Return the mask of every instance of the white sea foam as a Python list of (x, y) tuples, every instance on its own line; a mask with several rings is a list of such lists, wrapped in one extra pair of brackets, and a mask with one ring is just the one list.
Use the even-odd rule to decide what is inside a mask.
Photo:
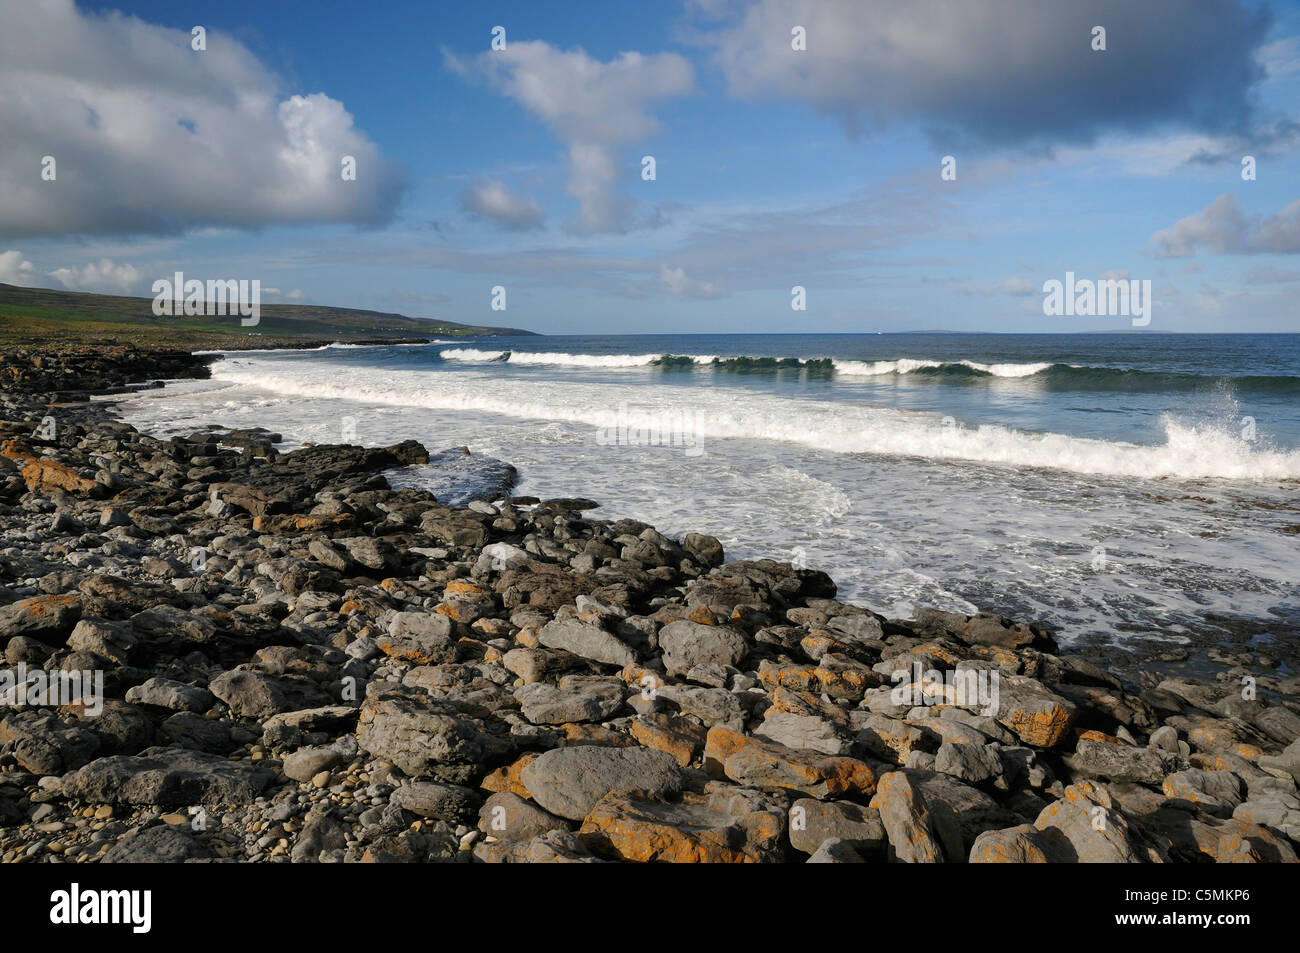
[(499, 361), (506, 357), (510, 352), (502, 350), (485, 350), (470, 348), (453, 348), (440, 351), (439, 356), (445, 360), (471, 362), (484, 362)]
[(1011, 363), (985, 364), (962, 359), (961, 364), (998, 377), (1021, 377), (1032, 376), (1046, 370), (1053, 365), (1049, 363)]
[(1033, 376), (1051, 367), (1051, 363), (1001, 363), (991, 364), (965, 360), (954, 362), (945, 362), (933, 360), (904, 358), (896, 360), (886, 360), (870, 362), (837, 360), (832, 363), (837, 373), (852, 376), (877, 376), (889, 374), (905, 375), (918, 370), (938, 368), (950, 364), (958, 364), (997, 377), (1015, 378)]
[[(1242, 440), (1234, 429), (1187, 425), (1168, 415), (1163, 421), (1165, 442), (1152, 446), (1050, 433), (1032, 433), (1001, 426), (964, 427), (930, 414), (823, 401), (797, 400), (748, 392), (693, 389), (688, 393), (664, 388), (646, 388), (628, 412), (630, 425), (649, 427), (666, 412), (689, 408), (702, 438), (785, 442), (843, 454), (858, 453), (1058, 469), (1076, 473), (1139, 478), (1261, 480), (1300, 480), (1300, 451), (1276, 451)], [(552, 381), (481, 380), (465, 372), (440, 376), (411, 371), (357, 371), (342, 380), (333, 367), (246, 362), (214, 366), (213, 378), (267, 389), (283, 395), (351, 400), (372, 404), (476, 412), (605, 428), (617, 425), (614, 408), (629, 401), (622, 385)]]
[[(666, 355), (659, 353), (598, 355), (557, 352), (535, 352), (512, 350), (486, 350), (471, 348), (449, 348), (439, 352), (443, 360), (472, 363), (502, 362), (517, 365), (560, 366), (599, 369), (603, 368), (646, 367), (659, 363)], [(949, 363), (963, 365), (979, 372), (998, 377), (1014, 378), (1031, 376), (1049, 368), (1051, 363), (983, 363), (967, 360), (948, 362), (925, 359), (902, 358), (896, 360), (868, 361), (835, 360), (831, 363), (837, 373), (849, 376), (876, 376), (888, 374), (907, 374), (918, 370), (942, 367)], [(698, 366), (731, 360), (744, 360), (744, 356), (696, 355), (667, 355), (688, 359)]]

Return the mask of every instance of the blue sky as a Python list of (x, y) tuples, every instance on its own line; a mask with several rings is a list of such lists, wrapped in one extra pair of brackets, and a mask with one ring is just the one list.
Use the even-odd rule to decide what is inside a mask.
[[(558, 333), (919, 330), (1022, 331), (1122, 330), (1127, 319), (1044, 316), (1042, 282), (1066, 275), (1151, 279), (1156, 301), (1151, 331), (1300, 331), (1300, 17), (1297, 3), (1099, 0), (1062, 6), (1019, 0), (895, 2), (891, 0), (694, 0), (678, 3), (99, 3), (0, 1), (8, 29), (0, 44), (0, 94), (0, 195), (0, 282), (148, 295), (153, 280), (183, 269), (191, 277), (260, 278), (267, 299), (358, 307)], [(335, 172), (341, 154), (358, 157), (357, 181), (345, 183)], [(1107, 50), (1091, 50), (1091, 25), (1106, 25)], [(39, 180), (44, 155), (58, 159), (57, 180)], [(807, 311), (791, 311), (792, 286), (807, 288)], [(507, 311), (491, 310), (491, 288), (507, 289)], [(1258, 178), (1243, 182), (1240, 160), (1254, 154)], [(956, 181), (940, 179), (942, 156), (956, 158)], [(807, 49), (791, 50), (791, 26), (804, 26)], [(640, 158), (655, 156), (657, 179), (642, 180)], [(206, 50), (190, 49), (192, 26), (206, 28)], [(490, 50), (493, 26), (506, 28), (506, 50)]]

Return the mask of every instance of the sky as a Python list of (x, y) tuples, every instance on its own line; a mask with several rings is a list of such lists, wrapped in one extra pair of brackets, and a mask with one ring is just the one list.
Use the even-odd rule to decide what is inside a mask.
[(70, 0), (0, 0), (0, 283), (146, 296), (160, 277), (259, 279), (264, 300), (324, 304), (555, 333), (976, 331), (1067, 332), (1128, 329), (1127, 317), (1044, 314), (1044, 282), (1066, 278), (1151, 281), (1153, 332), (1300, 331), (1300, 1), (1089, 0), (1065, 4), (1026, 0), (694, 0), (654, 2), (195, 2), (75, 3)]

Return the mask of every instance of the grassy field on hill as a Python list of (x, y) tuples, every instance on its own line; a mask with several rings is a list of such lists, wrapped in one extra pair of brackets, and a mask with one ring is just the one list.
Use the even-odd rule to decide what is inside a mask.
[(423, 339), (433, 337), (469, 337), (496, 334), (532, 334), (520, 329), (471, 325), (381, 312), (313, 305), (267, 304), (260, 307), (260, 322), (257, 326), (243, 327), (237, 314), (223, 317), (171, 317), (154, 315), (151, 298), (137, 298), (20, 287), (0, 283), (0, 345), (30, 345), (115, 343), (193, 349), (291, 347), (334, 341), (346, 342)]

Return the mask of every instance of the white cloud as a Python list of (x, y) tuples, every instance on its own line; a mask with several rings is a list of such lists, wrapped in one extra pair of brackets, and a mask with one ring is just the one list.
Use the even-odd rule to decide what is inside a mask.
[(571, 174), (567, 190), (579, 201), (581, 227), (592, 232), (625, 231), (634, 224), (633, 204), (618, 189), (620, 148), (644, 141), (659, 129), (659, 122), (645, 110), (653, 102), (690, 93), (694, 82), (692, 67), (682, 56), (670, 53), (647, 55), (627, 51), (606, 62), (595, 60), (580, 49), (565, 52), (540, 41), (511, 41), (505, 50), (483, 53), (468, 63), (446, 53), (447, 64), (465, 76), (480, 75), (543, 121), (568, 147)]
[(521, 231), (541, 227), (543, 214), (537, 202), (533, 199), (515, 195), (500, 181), (489, 179), (468, 188), (462, 197), (462, 208), (471, 213), (491, 219), (508, 230)]
[(660, 272), (660, 284), (672, 295), (681, 297), (714, 298), (720, 296), (720, 290), (714, 283), (702, 281), (688, 276), (683, 268), (663, 266)]
[(21, 252), (17, 250), (8, 250), (0, 253), (0, 283), (26, 287), (30, 286), (35, 277), (35, 269), (32, 263), (24, 258)]
[(64, 267), (49, 272), (68, 290), (118, 294), (126, 294), (139, 290), (142, 274), (131, 264), (103, 258), (97, 262), (90, 262), (80, 267)]
[[(390, 218), (403, 186), (401, 174), (354, 124), (343, 104), (322, 93), (285, 96), (281, 81), (230, 35), (208, 30), (206, 51), (192, 51), (189, 32), (158, 27), (116, 12), (99, 15), (82, 12), (69, 0), (46, 0), (40, 3), (5, 3), (0, 43), (0, 189), (0, 235), (176, 233), (205, 226), (245, 228), (280, 223), (329, 222), (380, 223)], [(356, 181), (344, 181), (340, 174), (344, 155), (356, 157)], [(43, 181), (40, 162), (46, 155), (55, 157), (56, 179)]]
[(1203, 247), (1213, 252), (1225, 254), (1300, 254), (1300, 200), (1293, 201), (1275, 215), (1265, 218), (1249, 218), (1239, 208), (1235, 196), (1225, 192), (1199, 212), (1178, 220), (1172, 227), (1155, 233), (1150, 239), (1163, 257), (1187, 257)]

